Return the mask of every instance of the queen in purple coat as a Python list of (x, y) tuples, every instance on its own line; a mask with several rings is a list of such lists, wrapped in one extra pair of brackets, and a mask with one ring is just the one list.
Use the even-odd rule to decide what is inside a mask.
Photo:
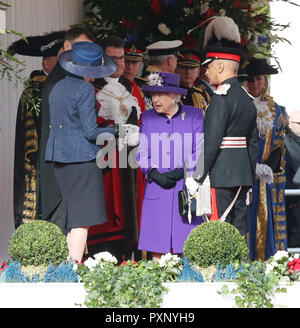
[(137, 160), (147, 179), (144, 196), (138, 249), (142, 250), (151, 251), (154, 259), (159, 258), (162, 254), (171, 252), (179, 254), (183, 252), (183, 245), (191, 230), (203, 222), (202, 217), (193, 217), (191, 225), (186, 217), (179, 216), (178, 193), (184, 187), (184, 176), (191, 174), (195, 169), (197, 160), (203, 148), (203, 115), (201, 110), (190, 106), (180, 105), (180, 96), (186, 94), (187, 90), (179, 87), (179, 74), (160, 72), (149, 75), (149, 83), (143, 86), (143, 91), (150, 92), (152, 97), (153, 109), (143, 112), (141, 120), (140, 137)]

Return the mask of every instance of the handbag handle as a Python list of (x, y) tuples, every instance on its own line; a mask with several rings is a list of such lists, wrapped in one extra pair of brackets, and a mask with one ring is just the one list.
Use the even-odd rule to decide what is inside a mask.
[(240, 186), (233, 200), (223, 214), (220, 219), (220, 221), (224, 222), (226, 220), (227, 216), (235, 203), (237, 199), (242, 188), (242, 186)]

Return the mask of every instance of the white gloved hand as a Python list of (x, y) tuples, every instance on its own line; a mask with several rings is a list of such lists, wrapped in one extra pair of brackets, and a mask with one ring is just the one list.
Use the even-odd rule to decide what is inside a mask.
[(130, 124), (126, 124), (127, 128), (127, 136), (128, 146), (133, 146), (131, 147), (138, 145), (139, 141), (139, 132), (140, 128), (138, 126)]
[(246, 204), (247, 206), (251, 204), (252, 200), (252, 188), (250, 188), (247, 193), (246, 198)]
[(272, 169), (267, 165), (265, 164), (261, 164), (257, 163), (256, 166), (256, 176), (262, 181), (268, 184), (270, 184), (274, 182), (273, 173)]
[(185, 181), (185, 186), (186, 184), (187, 189), (191, 196), (193, 196), (197, 191), (199, 187), (198, 181), (197, 183), (192, 177), (187, 177)]
[(139, 142), (139, 127), (135, 125), (129, 124), (123, 124), (119, 125), (119, 144), (121, 143), (124, 147), (125, 145), (132, 146), (136, 146)]

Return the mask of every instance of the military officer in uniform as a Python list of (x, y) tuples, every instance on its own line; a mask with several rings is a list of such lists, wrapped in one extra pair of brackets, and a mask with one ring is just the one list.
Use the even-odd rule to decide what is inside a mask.
[[(207, 66), (206, 74), (211, 84), (217, 86), (206, 112), (204, 135), (204, 170), (202, 174), (196, 171), (192, 177), (202, 183), (208, 174), (210, 176), (211, 188), (215, 188), (218, 214), (221, 220), (225, 220), (236, 227), (242, 235), (247, 236), (247, 211), (246, 200), (247, 192), (254, 182), (258, 143), (256, 131), (256, 109), (251, 97), (241, 85), (237, 78), (241, 54), (240, 49), (225, 47), (220, 44), (213, 46), (209, 46), (205, 49), (206, 59), (201, 65)], [(225, 213), (228, 208), (229, 213)]]
[(186, 49), (181, 51), (180, 50), (181, 57), (178, 58), (177, 66), (176, 71), (180, 76), (180, 83), (181, 87), (186, 88), (188, 91), (186, 96), (182, 97), (182, 103), (185, 105), (191, 105), (197, 108), (201, 108), (204, 114), (210, 100), (210, 96), (207, 85), (203, 83), (196, 86), (195, 84), (199, 76), (201, 68), (200, 54), (195, 51)]
[[(179, 50), (183, 42), (180, 40), (172, 40), (170, 41), (159, 41), (151, 44), (146, 47), (148, 54), (149, 60), (149, 64), (144, 71), (142, 77), (147, 79), (150, 74), (153, 73), (163, 72), (174, 73), (176, 69), (177, 65), (178, 58), (180, 55)], [(152, 99), (151, 101), (151, 96), (148, 92), (144, 92), (146, 106), (146, 110), (149, 110), (153, 108)]]
[(179, 51), (180, 47), (183, 43), (181, 40), (173, 40), (169, 41), (159, 41), (151, 44), (146, 47), (148, 52), (149, 60), (149, 64), (146, 69), (145, 77), (151, 73), (160, 72), (167, 72), (174, 73), (177, 65), (177, 60), (180, 55)]
[[(140, 88), (148, 81), (140, 76), (140, 71), (142, 68), (144, 55), (146, 48), (141, 44), (133, 41), (129, 42), (127, 41), (124, 48), (125, 64), (124, 70), (122, 75), (120, 78), (120, 83), (123, 83), (124, 78), (131, 82), (133, 89), (136, 85)], [(126, 83), (123, 84), (127, 87)]]

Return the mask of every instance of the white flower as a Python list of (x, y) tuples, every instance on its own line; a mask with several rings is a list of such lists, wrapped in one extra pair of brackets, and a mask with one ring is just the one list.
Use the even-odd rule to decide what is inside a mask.
[(268, 274), (274, 269), (274, 267), (271, 263), (267, 263), (265, 273)]
[(117, 260), (111, 253), (107, 252), (101, 252), (96, 254), (95, 253), (94, 257), (97, 263), (100, 263), (102, 260), (106, 262), (111, 262), (117, 264), (118, 261)]
[(74, 263), (72, 268), (74, 269), (72, 270), (76, 272), (78, 268), (78, 264), (76, 263)]
[(278, 261), (282, 259), (283, 258), (284, 258), (288, 259), (289, 257), (288, 252), (286, 251), (277, 251), (275, 255), (273, 257), (275, 261)]
[(204, 2), (206, 3), (201, 4), (200, 9), (200, 15), (204, 14), (205, 13), (209, 10), (209, 6), (208, 2)]
[(97, 261), (91, 258), (88, 258), (85, 262), (84, 260), (84, 265), (88, 267), (92, 272), (94, 268), (97, 264)]
[(179, 257), (176, 255), (172, 255), (171, 253), (167, 253), (167, 254), (161, 256), (159, 263), (160, 267), (163, 267), (167, 265), (168, 264), (175, 265), (180, 261), (180, 257)]
[(171, 33), (171, 29), (170, 28), (165, 25), (167, 24), (162, 23), (161, 22), (158, 26), (159, 31), (163, 34), (165, 35), (169, 35)]
[(214, 92), (215, 94), (220, 95), (227, 95), (228, 90), (230, 89), (231, 85), (227, 83), (224, 84), (219, 86)]
[(253, 5), (256, 5), (260, 7), (264, 7), (269, 1), (270, 0), (254, 0), (253, 3)]
[(162, 86), (163, 84), (163, 80), (161, 76), (157, 73), (151, 73), (148, 78), (148, 84), (152, 86), (156, 85), (158, 86)]

